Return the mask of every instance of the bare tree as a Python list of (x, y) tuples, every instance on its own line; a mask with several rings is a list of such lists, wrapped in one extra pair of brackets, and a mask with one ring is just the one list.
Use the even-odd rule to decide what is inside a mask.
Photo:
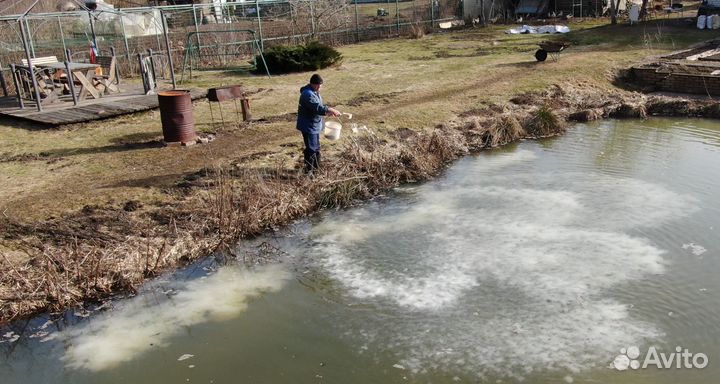
[[(303, 36), (307, 33), (308, 29), (306, 27), (299, 24), (299, 20), (307, 20), (309, 13), (306, 8), (307, 2), (302, 0), (289, 0), (288, 2), (290, 5), (290, 17), (293, 27), (293, 31), (298, 34)], [(303, 38), (304, 43), (304, 37)]]
[(342, 0), (319, 0), (310, 2), (314, 5), (313, 13), (318, 30), (330, 30), (347, 25), (349, 14), (348, 10), (349, 2)]
[[(318, 32), (337, 29), (346, 25), (350, 22), (348, 9), (349, 3), (344, 0), (288, 0), (291, 7), (291, 19), (295, 29), (304, 34), (309, 34), (312, 40), (318, 37)], [(305, 25), (301, 25), (300, 22), (305, 22)]]

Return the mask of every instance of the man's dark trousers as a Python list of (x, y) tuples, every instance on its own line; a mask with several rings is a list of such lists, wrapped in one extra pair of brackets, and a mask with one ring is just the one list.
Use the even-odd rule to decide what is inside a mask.
[(305, 171), (307, 172), (315, 170), (320, 167), (320, 134), (313, 134), (303, 133), (303, 138), (305, 147), (304, 152)]

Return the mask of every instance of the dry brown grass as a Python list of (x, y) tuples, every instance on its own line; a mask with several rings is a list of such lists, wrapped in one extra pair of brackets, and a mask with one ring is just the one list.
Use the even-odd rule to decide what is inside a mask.
[(693, 106), (691, 102), (687, 100), (672, 100), (668, 101), (664, 100), (660, 100), (656, 102), (650, 101), (646, 104), (645, 108), (647, 115), (680, 116), (686, 116), (693, 114), (692, 107)]
[(527, 133), (519, 121), (515, 117), (508, 114), (504, 114), (496, 118), (495, 118), (486, 133), (484, 140), (485, 146), (490, 147), (495, 147), (509, 143), (524, 137)]
[(206, 248), (206, 244), (194, 238), (191, 233), (183, 232), (166, 237), (131, 237), (121, 243), (103, 244), (89, 244), (77, 240), (60, 246), (48, 246), (39, 252), (35, 250), (28, 250), (29, 257), (20, 262), (10, 260), (0, 253), (0, 268), (7, 272), (0, 275), (0, 324), (31, 314), (47, 311), (56, 312), (83, 302), (101, 301), (116, 293), (134, 292), (145, 279), (156, 275), (169, 267), (178, 265), (188, 260), (187, 254), (196, 254)]
[(419, 39), (423, 38), (426, 34), (425, 26), (419, 23), (415, 23), (411, 25), (410, 31), (408, 37), (412, 39)]
[(602, 109), (593, 108), (595, 109), (585, 109), (577, 112), (571, 113), (568, 117), (568, 121), (586, 122), (596, 120), (602, 118), (603, 114)]
[(644, 103), (638, 102), (624, 102), (615, 108), (615, 110), (610, 112), (609, 116), (615, 118), (639, 118), (643, 119), (647, 117), (647, 112)]

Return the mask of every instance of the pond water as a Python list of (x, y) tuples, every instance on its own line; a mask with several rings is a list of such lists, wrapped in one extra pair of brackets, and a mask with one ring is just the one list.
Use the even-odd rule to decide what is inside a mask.
[[(391, 194), (350, 210), (329, 212), (298, 223), (272, 238), (259, 239), (238, 249), (238, 255), (258, 256), (258, 245), (277, 262), (247, 270), (211, 259), (150, 284), (144, 293), (84, 319), (82, 313), (54, 321), (35, 319), (22, 333), (17, 326), (0, 334), (0, 375), (2, 383), (398, 383), (512, 382), (551, 383), (708, 383), (720, 381), (720, 239), (720, 122), (705, 120), (650, 119), (645, 121), (607, 121), (573, 127), (565, 136), (539, 141), (528, 141), (461, 159), (434, 182), (401, 187)], [(677, 368), (677, 347), (688, 355)], [(642, 368), (653, 350), (659, 359)]]

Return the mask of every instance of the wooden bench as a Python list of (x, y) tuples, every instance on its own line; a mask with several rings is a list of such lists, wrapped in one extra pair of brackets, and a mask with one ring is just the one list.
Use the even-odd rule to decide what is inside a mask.
[[(38, 65), (55, 63), (59, 62), (56, 56), (45, 56), (47, 57), (42, 57), (32, 58), (32, 62), (33, 66), (37, 66)], [(27, 59), (21, 59), (21, 64), (26, 67), (28, 66), (28, 62)]]
[[(33, 65), (36, 69), (41, 68), (45, 69), (45, 66), (49, 64), (55, 64), (59, 63), (59, 62), (56, 56), (47, 56), (45, 57), (39, 57), (31, 59)], [(51, 82), (54, 80), (58, 80), (63, 73), (62, 71), (59, 72), (51, 70), (37, 71), (42, 80), (47, 82)], [(21, 67), (28, 67), (27, 59), (21, 59)]]
[[(58, 101), (58, 89), (63, 87), (54, 81), (58, 80), (64, 75), (62, 71), (58, 72), (44, 68), (45, 65), (60, 63), (56, 56), (45, 56), (41, 57), (30, 58), (32, 63), (42, 105), (44, 104)], [(27, 59), (21, 59), (21, 65), (14, 65), (14, 77), (17, 82), (16, 86), (18, 89), (18, 100), (22, 108), (22, 99), (34, 101), (36, 97), (33, 87)]]
[[(24, 108), (23, 100), (36, 101), (39, 96), (38, 109), (41, 109), (39, 105), (51, 102), (58, 101), (58, 96), (56, 90), (60, 86), (54, 82), (48, 71), (42, 68), (34, 67), (32, 71), (29, 66), (11, 64), (11, 70), (20, 108)], [(37, 90), (34, 86), (37, 85)]]

